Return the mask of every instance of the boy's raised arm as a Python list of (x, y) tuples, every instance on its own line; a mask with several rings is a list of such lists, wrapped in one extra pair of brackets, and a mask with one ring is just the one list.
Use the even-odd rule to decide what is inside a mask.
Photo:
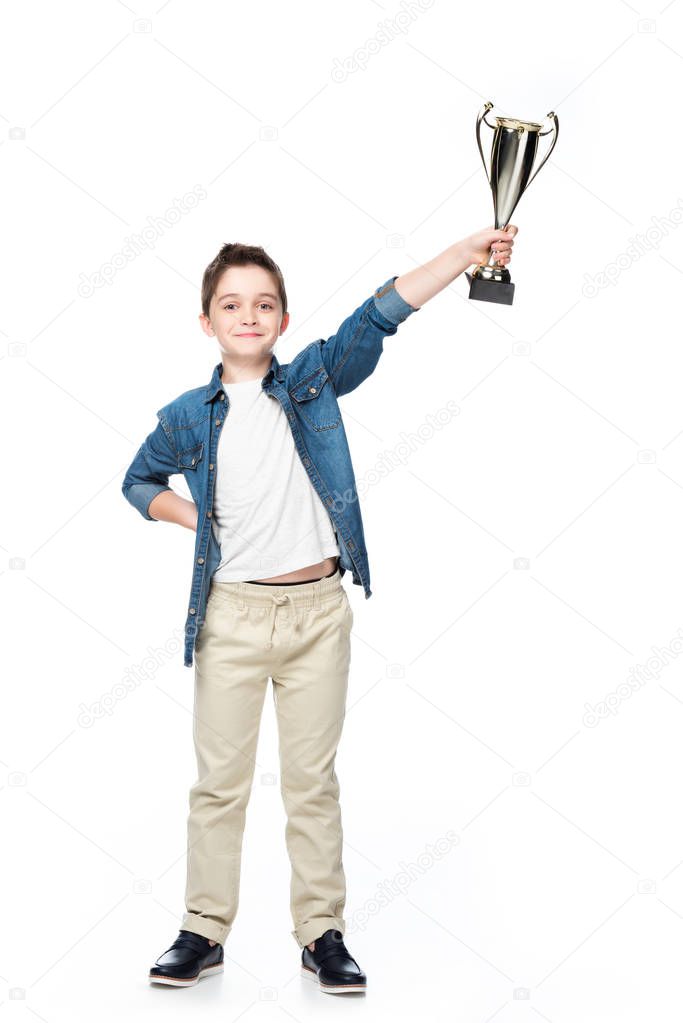
[(418, 310), (430, 299), (448, 285), (469, 266), (486, 262), (492, 246), (500, 265), (506, 265), (510, 260), (514, 237), (519, 229), (509, 224), (506, 230), (488, 228), (477, 232), (452, 245), (427, 263), (399, 276), (390, 277), (342, 323), (334, 335), (319, 342), (322, 360), (336, 394), (340, 396), (354, 389), (373, 372), (382, 353), (384, 337), (395, 334), (401, 322)]

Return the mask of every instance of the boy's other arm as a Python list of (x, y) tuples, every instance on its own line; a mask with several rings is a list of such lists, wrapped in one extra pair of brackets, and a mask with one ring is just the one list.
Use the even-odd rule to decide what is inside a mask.
[(150, 503), (148, 507), (151, 517), (155, 520), (166, 521), (178, 524), (196, 532), (198, 517), (198, 510), (195, 502), (185, 499), (170, 489), (159, 493)]
[(169, 476), (178, 473), (178, 458), (160, 421), (154, 431), (149, 434), (140, 447), (126, 473), (122, 485), (122, 492), (131, 505), (136, 508), (145, 519), (152, 521), (170, 521), (195, 531), (197, 523), (197, 509), (195, 504), (175, 493), (168, 484)]
[(448, 285), (466, 269), (473, 264), (483, 263), (487, 261), (490, 249), (493, 245), (499, 265), (506, 265), (510, 262), (512, 246), (519, 228), (509, 224), (506, 230), (490, 228), (479, 231), (454, 244), (425, 264), (398, 277), (395, 282), (395, 288), (399, 295), (412, 305), (421, 306)]

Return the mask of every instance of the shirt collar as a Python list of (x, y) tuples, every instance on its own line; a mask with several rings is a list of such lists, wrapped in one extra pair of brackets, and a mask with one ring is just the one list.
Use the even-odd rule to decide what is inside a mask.
[[(221, 362), (214, 367), (213, 373), (209, 384), (206, 389), (204, 404), (214, 400), (217, 394), (223, 391), (222, 374), (223, 367)], [(274, 353), (272, 355), (270, 368), (263, 379), (266, 385), (270, 384), (273, 378), (282, 381), (284, 374), (283, 368), (281, 367), (277, 358)]]

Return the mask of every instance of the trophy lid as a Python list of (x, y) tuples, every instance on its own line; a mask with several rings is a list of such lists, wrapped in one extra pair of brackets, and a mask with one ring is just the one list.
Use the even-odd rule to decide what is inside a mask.
[(515, 130), (540, 131), (543, 127), (543, 125), (535, 122), (528, 122), (512, 118), (496, 116), (497, 126), (508, 128)]

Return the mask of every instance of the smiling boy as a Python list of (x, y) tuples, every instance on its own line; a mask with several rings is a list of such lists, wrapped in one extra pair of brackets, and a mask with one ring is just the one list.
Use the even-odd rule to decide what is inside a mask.
[[(225, 244), (203, 275), (200, 324), (206, 336), (217, 340), (221, 357), (208, 384), (185, 392), (157, 412), (159, 422), (140, 447), (122, 482), (123, 494), (145, 519), (172, 522), (195, 532), (192, 581), (186, 619), (185, 666), (195, 664), (194, 739), (199, 776), (190, 791), (187, 843), (186, 911), (177, 938), (150, 969), (149, 981), (185, 987), (223, 969), (224, 945), (237, 913), (243, 833), (254, 770), (260, 720), (269, 679), (277, 717), (282, 795), (287, 816), (285, 836), (291, 867), (290, 906), (303, 974), (328, 994), (366, 990), (366, 976), (344, 943), (346, 887), (342, 858), (343, 836), (335, 758), (345, 716), (353, 613), (341, 578), (348, 570), (367, 598), (371, 595), (369, 565), (355, 480), (338, 398), (356, 388), (377, 366), (385, 337), (472, 264), (485, 263), (492, 246), (500, 264), (509, 264), (516, 227), (482, 230), (453, 245), (424, 265), (386, 281), (349, 316), (329, 339), (310, 342), (290, 363), (281, 365), (272, 350), (290, 322), (282, 271), (260, 246)], [(186, 500), (169, 487), (169, 476), (182, 471), (193, 499)]]

